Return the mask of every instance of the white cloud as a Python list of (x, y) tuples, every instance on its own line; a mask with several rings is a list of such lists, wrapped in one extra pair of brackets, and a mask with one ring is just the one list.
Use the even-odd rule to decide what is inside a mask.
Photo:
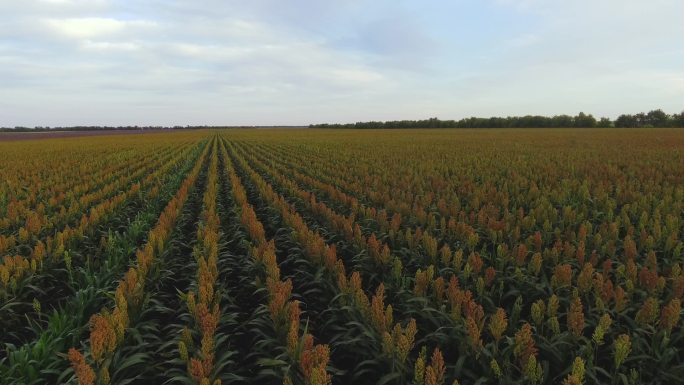
[(294, 0), (286, 7), (278, 0), (209, 0), (200, 3), (187, 0), (40, 0), (0, 1), (0, 125), (115, 124), (264, 124), (439, 117), (536, 113), (573, 113), (582, 110), (600, 115), (658, 107), (677, 110), (676, 102), (684, 99), (684, 51), (678, 48), (684, 24), (678, 23), (684, 4), (674, 0), (655, 0), (655, 5), (635, 0), (505, 0), (444, 2), (423, 7), (391, 0), (322, 2), (314, 0)]
[(137, 51), (143, 48), (140, 44), (133, 42), (117, 42), (99, 41), (85, 40), (82, 44), (83, 49), (88, 50), (103, 52), (107, 52), (128, 51)]
[(112, 18), (98, 17), (85, 17), (81, 18), (51, 19), (44, 20), (45, 24), (56, 33), (67, 37), (83, 39), (106, 37), (126, 31), (148, 29), (156, 26), (155, 22), (143, 20), (120, 20)]

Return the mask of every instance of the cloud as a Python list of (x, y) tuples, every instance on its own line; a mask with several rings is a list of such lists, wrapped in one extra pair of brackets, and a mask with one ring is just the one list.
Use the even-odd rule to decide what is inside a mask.
[(126, 31), (135, 33), (145, 29), (149, 29), (155, 27), (156, 23), (144, 20), (120, 20), (112, 18), (96, 17), (85, 17), (83, 18), (49, 19), (43, 21), (50, 29), (56, 33), (67, 37), (81, 39), (99, 38), (114, 35)]
[(677, 20), (684, 6), (675, 0), (656, 0), (648, 5), (636, 0), (592, 2), (588, 0), (506, 0), (415, 3), (384, 0), (346, 0), (334, 1), (294, 0), (285, 6), (278, 0), (209, 0), (201, 3), (187, 0), (28, 0), (0, 3), (0, 126), (76, 124), (306, 124), (310, 122), (443, 117), (536, 113), (574, 113), (580, 109), (600, 115), (659, 107), (669, 110), (681, 109), (676, 102), (684, 98), (683, 74), (684, 50), (679, 49), (678, 37), (684, 35), (684, 26)]
[(143, 48), (142, 45), (132, 42), (117, 42), (99, 41), (85, 40), (82, 45), (83, 49), (101, 52), (116, 52), (118, 53), (128, 51), (138, 51)]

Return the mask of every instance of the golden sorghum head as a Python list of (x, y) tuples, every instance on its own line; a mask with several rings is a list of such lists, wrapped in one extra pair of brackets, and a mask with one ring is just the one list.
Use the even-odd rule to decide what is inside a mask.
[(528, 359), (526, 364), (523, 369), (525, 375), (533, 385), (540, 384), (543, 376), (543, 370), (541, 366), (537, 361), (536, 356), (532, 355)]
[(571, 265), (567, 264), (556, 265), (551, 281), (553, 287), (558, 288), (568, 286), (570, 286), (572, 281), (572, 269)]
[(553, 335), (557, 335), (560, 334), (560, 325), (557, 317), (553, 316), (548, 319), (547, 323), (553, 334)]
[(426, 359), (427, 361), (426, 352), (426, 348), (427, 347), (423, 346), (415, 363), (414, 368), (414, 376), (413, 385), (424, 385), (425, 381)]
[(668, 304), (663, 307), (661, 312), (660, 323), (661, 328), (669, 332), (676, 326), (679, 321), (680, 317), (681, 307), (681, 303), (679, 298), (672, 298), (668, 303)]
[(594, 271), (593, 266), (589, 263), (585, 263), (580, 273), (577, 278), (577, 286), (580, 293), (585, 293), (591, 290), (592, 286)]
[(529, 270), (535, 275), (538, 275), (541, 270), (543, 260), (541, 252), (537, 252), (535, 253), (534, 253), (528, 265)]
[(572, 370), (570, 374), (563, 380), (563, 385), (582, 385), (584, 380), (585, 370), (585, 363), (580, 357), (576, 357), (573, 363)]
[(627, 294), (624, 289), (620, 286), (618, 286), (615, 290), (614, 292), (615, 306), (614, 308), (617, 313), (622, 312), (625, 308), (627, 304), (628, 300), (627, 299)]
[(584, 318), (584, 314), (581, 299), (577, 296), (571, 301), (569, 311), (567, 317), (568, 328), (571, 333), (577, 337), (581, 336), (585, 325)]
[(558, 297), (554, 294), (548, 299), (547, 314), (550, 318), (556, 316), (558, 308), (559, 308), (559, 301)]
[(615, 340), (614, 351), (614, 357), (615, 367), (619, 368), (629, 354), (631, 350), (631, 344), (629, 335), (622, 334)]
[(78, 385), (93, 385), (95, 381), (96, 375), (93, 369), (87, 363), (83, 355), (79, 351), (74, 348), (70, 348), (68, 352), (68, 358), (75, 373), (78, 380)]
[(609, 314), (604, 314), (600, 319), (598, 324), (596, 327), (594, 332), (592, 336), (592, 340), (598, 345), (602, 345), (604, 341), (603, 340), (605, 333), (609, 330), (612, 320)]
[(499, 341), (502, 337), (508, 325), (508, 321), (507, 319), (505, 310), (502, 308), (497, 308), (496, 312), (491, 316), (489, 324), (489, 329), (495, 341)]
[(116, 346), (117, 338), (116, 332), (110, 320), (110, 315), (106, 313), (102, 314), (97, 313), (90, 318), (90, 338), (91, 354), (94, 360), (98, 362), (105, 358), (104, 355), (113, 352)]
[(544, 319), (545, 309), (545, 304), (543, 300), (539, 299), (531, 305), (531, 315), (533, 320), (537, 326), (541, 325)]
[(292, 284), (291, 280), (284, 281), (275, 281), (269, 278), (267, 281), (267, 285), (270, 296), (269, 309), (273, 322), (277, 325), (282, 325), (282, 323), (285, 319), (286, 315), (286, 304), (290, 297), (292, 289)]
[(527, 363), (530, 356), (536, 356), (537, 350), (534, 340), (532, 336), (532, 326), (528, 323), (524, 323), (522, 327), (516, 332), (515, 337), (514, 355), (519, 359), (520, 365), (524, 367)]
[[(397, 331), (399, 333), (398, 337), (395, 337), (396, 352), (400, 362), (405, 362), (408, 356), (414, 345), (415, 341), (415, 336), (417, 332), (417, 325), (415, 319), (412, 318), (402, 332), (400, 326)], [(396, 324), (395, 329), (400, 325)]]
[(472, 347), (477, 351), (479, 351), (483, 344), (483, 343), (480, 337), (481, 333), (481, 330), (474, 318), (469, 315), (466, 319), (466, 330)]
[(445, 282), (444, 278), (440, 276), (433, 283), (433, 289), (436, 301), (441, 304), (444, 298), (445, 288)]
[(179, 355), (182, 360), (187, 362), (188, 358), (188, 352), (186, 344), (183, 341), (179, 341), (178, 345)]
[(444, 364), (444, 360), (441, 352), (439, 348), (435, 348), (432, 356), (430, 365), (426, 368), (425, 375), (425, 385), (443, 385), (444, 381), (444, 376), (446, 369)]
[(384, 285), (382, 282), (376, 290), (375, 294), (371, 300), (371, 319), (376, 329), (381, 335), (387, 331), (389, 325), (392, 321), (392, 315), (391, 306), (385, 309), (384, 302)]
[(330, 375), (326, 371), (330, 356), (330, 351), (327, 345), (313, 345), (313, 338), (309, 333), (304, 336), (303, 348), (299, 362), (304, 378), (306, 384), (315, 385), (328, 385), (331, 381)]
[(100, 370), (100, 381), (103, 385), (107, 385), (109, 384), (111, 380), (108, 368), (107, 365)]
[(205, 378), (206, 374), (204, 370), (204, 367), (203, 362), (195, 358), (191, 358), (188, 364), (188, 371), (191, 376), (197, 381), (202, 380), (200, 379)]
[(289, 328), (288, 332), (287, 343), (288, 352), (291, 356), (295, 357), (299, 347), (299, 331), (301, 310), (298, 301), (291, 301), (289, 305)]
[(492, 370), (496, 378), (500, 378), (502, 376), (502, 372), (500, 367), (498, 363), (495, 359), (492, 359), (490, 362), (490, 367)]
[(639, 325), (644, 325), (653, 324), (657, 318), (660, 309), (659, 308), (658, 300), (650, 296), (642, 305), (636, 315), (635, 320)]
[(417, 296), (425, 296), (429, 282), (427, 271), (423, 271), (420, 269), (418, 269), (415, 274), (414, 287), (414, 294)]

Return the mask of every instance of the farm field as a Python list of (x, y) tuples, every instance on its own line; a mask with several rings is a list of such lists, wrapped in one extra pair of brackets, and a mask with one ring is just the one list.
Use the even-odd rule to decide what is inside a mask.
[(684, 131), (677, 129), (336, 130), (298, 129), (224, 130), (0, 141), (0, 384), (415, 384), (684, 384), (684, 327), (681, 304), (684, 294)]

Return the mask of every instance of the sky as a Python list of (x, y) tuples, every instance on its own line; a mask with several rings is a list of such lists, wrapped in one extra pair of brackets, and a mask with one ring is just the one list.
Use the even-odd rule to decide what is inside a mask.
[(678, 0), (328, 0), (194, 0), (0, 0), (0, 126), (145, 125), (303, 125), (311, 123), (429, 118), (456, 119), (472, 116), (545, 115), (587, 113), (608, 117), (660, 108), (670, 113), (684, 111), (684, 22), (684, 1)]

